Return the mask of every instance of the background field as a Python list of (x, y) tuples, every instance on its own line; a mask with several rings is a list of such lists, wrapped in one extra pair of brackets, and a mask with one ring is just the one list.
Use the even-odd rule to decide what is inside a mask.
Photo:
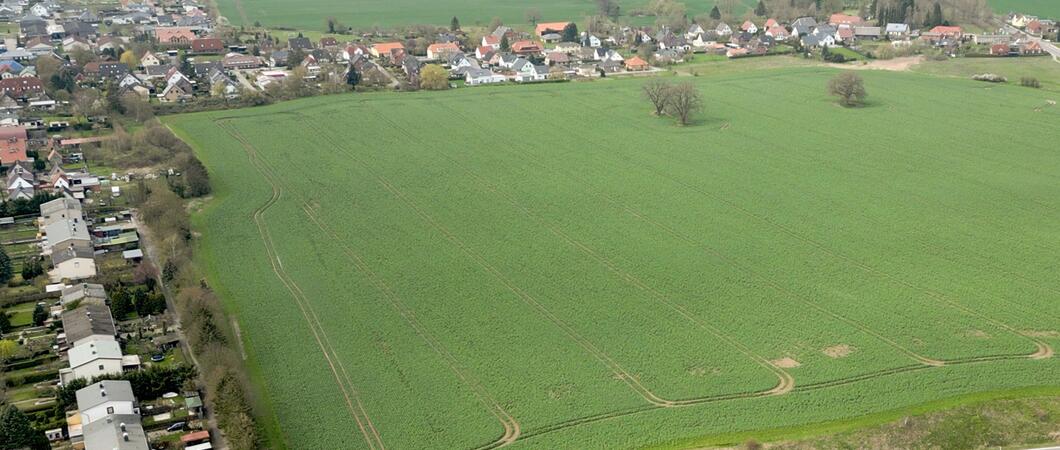
[(1038, 15), (1042, 17), (1055, 19), (1060, 17), (1060, 2), (1053, 0), (989, 0), (989, 4), (1000, 14), (1006, 14), (1012, 11), (1020, 12), (1027, 14)]
[[(493, 17), (499, 17), (507, 24), (528, 24), (524, 14), (531, 8), (541, 13), (543, 21), (581, 20), (587, 16), (595, 13), (595, 3), (590, 0), (543, 0), (530, 3), (519, 0), (443, 0), (427, 2), (412, 0), (314, 0), (310, 3), (275, 0), (218, 0), (221, 13), (233, 23), (251, 25), (257, 21), (266, 26), (279, 26), (303, 29), (324, 29), (326, 17), (334, 16), (342, 23), (356, 28), (403, 25), (424, 24), (448, 25), (452, 16), (457, 16), (464, 25), (487, 25)], [(715, 2), (707, 0), (685, 1), (690, 16), (707, 12), (714, 6)], [(649, 4), (649, 0), (621, 0), (623, 12)], [(757, 0), (740, 0), (745, 5), (753, 5)]]
[(635, 80), (468, 89), (453, 92), (330, 96), (253, 109), (169, 117), (166, 122), (194, 146), (211, 171), (217, 196), (195, 220), (210, 281), (238, 321), (265, 398), (288, 446), (319, 449), (358, 446), (465, 448), (507, 444), (529, 448), (598, 448), (702, 445), (790, 435), (889, 419), (929, 402), (938, 407), (1052, 383), (1060, 373), (1056, 358), (1039, 359), (1060, 343), (1060, 303), (1054, 258), (1060, 248), (1059, 167), (1056, 92), (910, 74), (863, 72), (872, 99), (865, 109), (843, 110), (824, 94), (831, 69), (800, 68), (693, 78), (708, 100), (707, 112), (690, 128), (652, 117)]

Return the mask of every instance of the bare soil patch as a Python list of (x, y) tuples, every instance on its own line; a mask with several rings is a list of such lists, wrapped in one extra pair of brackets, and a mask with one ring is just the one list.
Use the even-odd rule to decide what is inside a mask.
[(842, 358), (847, 356), (856, 350), (855, 348), (850, 346), (846, 344), (841, 344), (833, 346), (824, 349), (822, 352), (826, 355), (832, 358)]
[(771, 361), (774, 365), (778, 367), (787, 369), (788, 368), (795, 368), (801, 366), (801, 363), (789, 357), (783, 358)]
[(917, 56), (904, 57), (885, 60), (875, 60), (865, 63), (843, 64), (828, 64), (828, 66), (842, 69), (861, 70), (875, 70), (898, 71), (908, 71), (913, 66), (920, 63), (924, 60), (924, 56), (919, 55)]

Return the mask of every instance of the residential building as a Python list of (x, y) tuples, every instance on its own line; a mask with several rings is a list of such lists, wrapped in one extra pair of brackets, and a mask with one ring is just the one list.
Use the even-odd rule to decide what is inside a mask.
[(140, 410), (130, 383), (124, 380), (104, 380), (87, 386), (79, 390), (75, 394), (77, 406), (81, 414), (81, 426), (86, 426), (96, 421), (103, 420), (108, 416), (115, 415), (140, 415)]
[[(10, 165), (20, 161), (24, 161), (28, 160), (27, 151), (27, 131), (25, 127), (0, 127), (0, 165)], [(1, 84), (8, 80), (0, 80)]]

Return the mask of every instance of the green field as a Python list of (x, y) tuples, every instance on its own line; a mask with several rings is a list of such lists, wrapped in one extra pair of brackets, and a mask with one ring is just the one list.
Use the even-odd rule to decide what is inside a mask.
[(813, 67), (693, 77), (707, 99), (707, 111), (689, 128), (652, 116), (635, 80), (467, 89), (439, 93), (367, 94), (322, 97), (251, 109), (167, 117), (165, 121), (193, 146), (210, 170), (216, 196), (194, 220), (209, 281), (238, 321), (262, 397), (290, 448), (580, 448), (682, 447), (801, 436), (894, 420), (902, 415), (986, 398), (1056, 391), (1060, 365), (1050, 352), (1060, 344), (1060, 289), (1056, 288), (1056, 256), (1060, 250), (1060, 153), (1056, 153), (1060, 107), (1048, 105), (1055, 92), (914, 74), (862, 71), (871, 97), (866, 108), (844, 110), (825, 95), (825, 83), (837, 71)]
[[(596, 12), (595, 2), (588, 0), (543, 0), (530, 3), (517, 0), (446, 0), (427, 2), (412, 0), (359, 0), (355, 1), (329, 0), (314, 0), (310, 3), (295, 3), (279, 0), (218, 0), (221, 13), (233, 23), (249, 25), (259, 22), (266, 26), (278, 26), (314, 30), (324, 29), (327, 17), (336, 17), (343, 24), (357, 28), (398, 26), (420, 24), (448, 25), (452, 17), (457, 16), (463, 25), (487, 25), (493, 17), (500, 17), (506, 24), (527, 25), (526, 12), (531, 9), (539, 12), (543, 21), (580, 21)], [(707, 0), (685, 1), (689, 17), (708, 12), (716, 2)], [(648, 5), (649, 0), (620, 0), (622, 12)], [(754, 5), (757, 0), (741, 0), (742, 6)], [(636, 22), (644, 22), (642, 17)]]
[(1060, 2), (1053, 0), (989, 0), (989, 3), (998, 14), (1007, 14), (1010, 12), (1018, 12), (1026, 14), (1037, 15), (1044, 18), (1051, 18), (1055, 19), (1060, 18)]

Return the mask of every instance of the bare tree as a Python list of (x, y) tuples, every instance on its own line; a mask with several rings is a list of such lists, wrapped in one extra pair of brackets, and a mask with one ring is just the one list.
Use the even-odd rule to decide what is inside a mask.
[(673, 87), (668, 83), (658, 78), (654, 78), (643, 85), (643, 90), (645, 97), (655, 106), (655, 115), (661, 115), (665, 113)]
[(849, 71), (840, 74), (829, 81), (828, 88), (831, 95), (839, 97), (840, 102), (843, 106), (850, 107), (862, 105), (867, 95), (863, 82), (860, 76), (855, 73)]
[(702, 95), (692, 82), (684, 82), (668, 88), (668, 99), (666, 109), (670, 114), (677, 118), (679, 122), (682, 126), (687, 125), (691, 122), (691, 116), (702, 110), (704, 106)]

